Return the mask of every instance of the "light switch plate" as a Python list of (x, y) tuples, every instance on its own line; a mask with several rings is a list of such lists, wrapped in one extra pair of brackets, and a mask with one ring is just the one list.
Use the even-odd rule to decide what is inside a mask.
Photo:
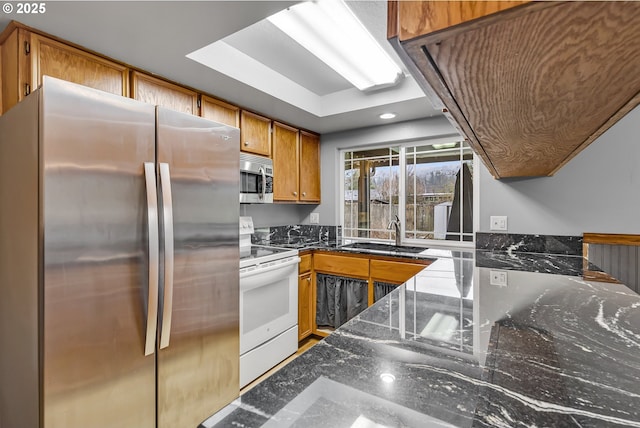
[(503, 231), (507, 231), (507, 216), (490, 216), (490, 230)]
[(502, 286), (507, 286), (507, 271), (499, 270), (490, 270), (490, 283), (491, 285)]
[(311, 213), (310, 216), (310, 224), (319, 224), (319, 213)]

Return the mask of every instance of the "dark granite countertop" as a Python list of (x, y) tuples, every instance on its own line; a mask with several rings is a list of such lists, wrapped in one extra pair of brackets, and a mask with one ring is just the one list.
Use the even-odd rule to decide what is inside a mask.
[[(640, 296), (621, 284), (591, 282), (581, 279), (582, 257), (442, 250), (430, 249), (423, 255), (438, 259), (420, 273), (203, 423), (204, 427), (384, 427), (457, 426), (461, 427), (562, 426), (590, 427), (617, 426), (640, 427)], [(492, 285), (490, 278), (491, 269), (508, 269), (507, 285)]]
[(374, 244), (375, 248), (371, 248), (351, 247), (352, 240), (346, 239), (324, 240), (315, 240), (302, 237), (282, 240), (255, 242), (261, 245), (266, 245), (287, 248), (297, 249), (302, 253), (306, 251), (321, 251), (340, 252), (346, 254), (364, 254), (374, 256), (380, 256), (419, 260), (436, 260), (426, 252), (430, 249), (423, 247), (403, 246), (397, 247), (386, 244)]

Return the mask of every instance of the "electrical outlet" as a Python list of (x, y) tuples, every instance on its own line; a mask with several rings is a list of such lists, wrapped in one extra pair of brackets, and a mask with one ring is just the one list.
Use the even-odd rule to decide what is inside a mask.
[(502, 286), (507, 286), (507, 271), (499, 270), (490, 270), (490, 283), (491, 285)]
[(311, 213), (310, 216), (310, 224), (319, 224), (319, 213)]
[(507, 216), (490, 216), (490, 230), (507, 231)]

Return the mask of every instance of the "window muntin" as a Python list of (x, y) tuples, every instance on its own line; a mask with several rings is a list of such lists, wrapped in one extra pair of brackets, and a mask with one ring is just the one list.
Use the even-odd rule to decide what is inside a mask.
[(342, 171), (344, 179), (343, 200), (343, 236), (347, 238), (364, 238), (390, 240), (394, 238), (394, 232), (387, 228), (397, 213), (403, 226), (403, 240), (407, 242), (419, 240), (473, 241), (473, 153), (467, 143), (457, 140), (436, 141), (343, 151)]

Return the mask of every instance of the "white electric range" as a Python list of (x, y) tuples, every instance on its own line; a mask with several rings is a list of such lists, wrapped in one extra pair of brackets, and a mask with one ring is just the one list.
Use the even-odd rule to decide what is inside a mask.
[[(300, 260), (297, 250), (258, 245), (247, 244), (246, 234), (249, 229), (253, 234), (253, 225), (247, 226), (247, 217), (241, 217), (240, 274), (240, 387), (243, 387), (290, 355), (296, 352), (298, 343), (298, 264)], [(243, 222), (246, 226), (243, 231)]]

